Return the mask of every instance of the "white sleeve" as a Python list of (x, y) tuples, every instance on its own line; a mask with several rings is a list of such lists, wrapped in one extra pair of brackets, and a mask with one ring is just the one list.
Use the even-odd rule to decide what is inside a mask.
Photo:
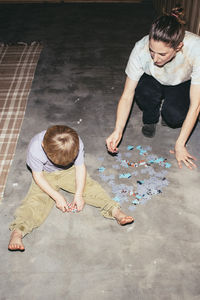
[(139, 81), (140, 77), (142, 76), (144, 72), (141, 62), (140, 52), (138, 48), (138, 44), (137, 42), (131, 53), (126, 67), (125, 72), (129, 78), (133, 80), (134, 81)]

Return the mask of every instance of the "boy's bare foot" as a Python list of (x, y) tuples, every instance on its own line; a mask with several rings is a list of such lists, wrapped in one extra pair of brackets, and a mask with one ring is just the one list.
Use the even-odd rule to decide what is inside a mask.
[(16, 229), (13, 231), (12, 231), (8, 247), (8, 250), (13, 251), (19, 251), (23, 252), (25, 249), (25, 248), (22, 242), (22, 232), (20, 230)]
[(113, 217), (115, 218), (118, 224), (123, 226), (129, 224), (133, 223), (134, 222), (134, 218), (130, 216), (128, 216), (124, 213), (118, 208), (114, 208), (112, 212)]

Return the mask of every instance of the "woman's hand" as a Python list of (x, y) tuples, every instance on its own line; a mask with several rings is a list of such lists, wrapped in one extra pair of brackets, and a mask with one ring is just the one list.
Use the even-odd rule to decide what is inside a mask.
[(118, 149), (117, 146), (119, 143), (122, 137), (122, 133), (118, 132), (120, 131), (115, 130), (106, 140), (106, 143), (108, 151), (112, 153), (117, 153)]
[(186, 146), (180, 147), (182, 146), (175, 146), (175, 150), (170, 150), (170, 153), (174, 154), (178, 163), (179, 168), (182, 168), (182, 161), (185, 164), (187, 168), (192, 169), (197, 167), (195, 163), (193, 162), (197, 160), (196, 157), (193, 156), (187, 151)]

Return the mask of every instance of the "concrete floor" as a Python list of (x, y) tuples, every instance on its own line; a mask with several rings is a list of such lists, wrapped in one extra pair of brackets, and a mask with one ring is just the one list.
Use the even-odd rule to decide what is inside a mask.
[[(199, 235), (200, 225), (199, 182), (199, 169), (191, 171), (184, 167), (179, 171), (174, 157), (170, 156), (169, 151), (174, 144), (179, 131), (158, 125), (156, 137), (152, 139), (144, 138), (141, 134), (141, 113), (135, 105), (120, 147), (121, 153), (125, 154), (127, 145), (139, 145), (152, 147), (151, 153), (167, 158), (172, 165), (166, 176), (169, 183), (159, 195), (155, 195), (144, 205), (137, 205), (135, 211), (130, 211), (130, 203), (123, 202), (122, 207), (127, 213), (135, 215), (135, 224), (121, 228), (115, 221), (102, 218), (97, 209), (88, 206), (79, 214), (63, 214), (55, 208), (45, 223), (38, 229), (23, 239), (27, 250), (23, 253), (12, 253), (7, 250), (9, 235), (8, 227), (13, 217), (13, 213), (26, 193), (31, 179), (31, 174), (27, 171), (24, 158), (29, 140), (36, 133), (53, 124), (65, 123), (77, 130), (84, 142), (86, 150), (86, 163), (90, 174), (104, 185), (105, 189), (112, 195), (111, 187), (100, 179), (98, 169), (100, 163), (97, 157), (103, 157), (105, 166), (111, 171), (112, 158), (106, 153), (105, 139), (113, 130), (117, 102), (122, 91), (125, 78), (124, 70), (131, 50), (135, 42), (147, 33), (155, 13), (149, 1), (145, 1), (141, 4), (68, 4), (0, 5), (0, 42), (14, 42), (19, 41), (30, 42), (36, 40), (42, 41), (44, 48), (39, 61), (13, 163), (8, 178), (4, 199), (0, 206), (1, 225), (0, 240), (0, 299), (35, 299), (99, 300), (103, 299), (166, 300), (187, 300), (200, 299), (199, 277), (200, 273)], [(188, 144), (189, 151), (200, 159), (199, 151), (200, 129), (198, 124)], [(137, 178), (132, 177), (131, 181), (134, 186)]]

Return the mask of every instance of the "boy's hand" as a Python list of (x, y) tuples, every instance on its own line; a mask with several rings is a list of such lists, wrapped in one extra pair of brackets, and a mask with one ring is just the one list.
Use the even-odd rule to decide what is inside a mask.
[(74, 209), (78, 209), (76, 210), (79, 211), (83, 210), (84, 204), (84, 200), (82, 196), (83, 195), (79, 195), (75, 194), (74, 199), (72, 204), (72, 208)]
[(38, 186), (54, 200), (56, 204), (56, 207), (62, 211), (63, 212), (69, 212), (70, 210), (68, 206), (64, 197), (57, 191), (53, 188), (51, 186), (45, 178), (43, 174), (43, 172), (34, 172), (33, 170), (32, 174), (35, 181)]
[(69, 208), (65, 199), (63, 199), (65, 198), (61, 196), (59, 199), (55, 200), (56, 204), (57, 205), (55, 206), (63, 212), (69, 212), (70, 209)]

